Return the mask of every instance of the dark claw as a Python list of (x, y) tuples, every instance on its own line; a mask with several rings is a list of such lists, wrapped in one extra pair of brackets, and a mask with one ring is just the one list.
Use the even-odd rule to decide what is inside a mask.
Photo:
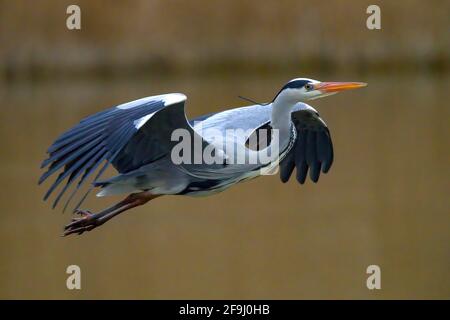
[(84, 226), (68, 230), (64, 231), (63, 235), (64, 237), (71, 234), (77, 233), (79, 235), (86, 231), (90, 231), (96, 227), (95, 225), (91, 225), (89, 226)]
[(64, 228), (64, 232), (62, 236), (65, 236), (76, 233), (80, 235), (86, 231), (90, 231), (99, 225), (100, 225), (95, 214), (85, 210), (78, 210), (75, 212), (81, 216), (80, 218), (72, 218), (71, 223), (67, 224)]

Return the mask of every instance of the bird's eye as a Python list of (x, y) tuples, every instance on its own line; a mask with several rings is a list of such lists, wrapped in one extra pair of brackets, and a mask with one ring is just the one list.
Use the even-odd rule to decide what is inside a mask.
[(309, 84), (307, 84), (304, 86), (307, 91), (308, 89), (308, 91), (313, 89), (313, 85), (308, 83)]

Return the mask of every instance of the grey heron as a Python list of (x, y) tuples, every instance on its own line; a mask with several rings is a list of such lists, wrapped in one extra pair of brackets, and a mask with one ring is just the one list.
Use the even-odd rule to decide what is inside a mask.
[[(43, 161), (41, 168), (49, 167), (39, 180), (39, 185), (56, 172), (60, 172), (44, 197), (45, 201), (63, 181), (68, 179), (54, 200), (53, 207), (57, 205), (66, 191), (73, 185), (73, 190), (66, 203), (65, 208), (84, 182), (96, 173), (90, 188), (73, 211), (80, 215), (65, 226), (63, 235), (78, 234), (94, 229), (122, 212), (143, 204), (162, 195), (186, 195), (197, 196), (214, 194), (242, 181), (260, 176), (264, 168), (273, 166), (274, 160), (278, 161), (281, 181), (287, 183), (295, 167), (297, 181), (303, 185), (308, 173), (312, 182), (317, 182), (321, 173), (327, 173), (333, 163), (333, 148), (329, 129), (316, 110), (304, 102), (330, 95), (345, 90), (363, 87), (366, 83), (356, 82), (323, 82), (306, 78), (297, 78), (285, 83), (270, 103), (253, 105), (231, 109), (187, 120), (184, 109), (186, 96), (180, 93), (175, 93), (152, 96), (121, 104), (88, 117), (58, 137), (48, 150), (49, 157)], [(189, 161), (179, 163), (174, 161), (173, 150), (179, 143), (173, 139), (174, 130), (183, 130), (199, 141), (199, 148), (191, 147), (188, 161), (209, 148), (217, 161), (212, 163)], [(90, 190), (96, 187), (100, 188), (99, 196), (118, 194), (129, 194), (125, 199), (110, 207), (97, 213), (78, 209)], [(272, 142), (260, 149), (251, 149), (247, 144), (251, 136), (264, 128), (277, 132), (277, 150)], [(239, 152), (244, 149), (244, 158), (266, 152), (272, 161), (265, 163), (260, 161), (237, 163), (228, 160)], [(226, 137), (226, 145), (238, 146), (233, 155), (219, 143), (204, 129), (213, 129)], [(107, 167), (112, 164), (119, 174), (106, 180), (99, 180)]]

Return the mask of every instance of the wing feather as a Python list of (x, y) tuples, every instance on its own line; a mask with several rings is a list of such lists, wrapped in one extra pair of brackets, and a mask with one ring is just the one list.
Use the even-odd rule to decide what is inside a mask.
[[(41, 168), (49, 168), (41, 176), (38, 183), (42, 183), (51, 176), (62, 169), (58, 176), (44, 196), (44, 200), (48, 199), (57, 187), (67, 178), (67, 182), (55, 199), (53, 206), (57, 205), (63, 195), (74, 182), (79, 179), (78, 183), (68, 200), (66, 206), (84, 182), (95, 172), (102, 162), (107, 162), (92, 182), (95, 182), (111, 162), (120, 173), (129, 168), (122, 168), (119, 163), (114, 162), (116, 158), (123, 158), (124, 156), (121, 152), (129, 143), (133, 143), (133, 137), (137, 135), (154, 114), (173, 107), (177, 110), (182, 110), (185, 123), (187, 123), (184, 113), (184, 103), (186, 96), (179, 94), (168, 94), (157, 96), (148, 97), (107, 109), (85, 118), (80, 123), (59, 136), (48, 149), (49, 157), (42, 162)], [(143, 156), (148, 157), (141, 161), (151, 161), (154, 156), (151, 149)], [(135, 151), (129, 148), (124, 158), (132, 158)]]
[(296, 178), (301, 185), (305, 182), (309, 170), (310, 179), (314, 182), (318, 181), (320, 176), (320, 172), (327, 173), (331, 167), (333, 160), (333, 146), (329, 130), (324, 122), (313, 108), (306, 105), (302, 104), (303, 108), (295, 110), (292, 114), (292, 119), (297, 131), (297, 138), (295, 146), (290, 152), (293, 156), (288, 155), (281, 161), (280, 166), (282, 170), (280, 172), (280, 178), (282, 182), (286, 182), (290, 179), (287, 175), (292, 173), (292, 171), (283, 170), (283, 168), (290, 168), (294, 166), (297, 168)]

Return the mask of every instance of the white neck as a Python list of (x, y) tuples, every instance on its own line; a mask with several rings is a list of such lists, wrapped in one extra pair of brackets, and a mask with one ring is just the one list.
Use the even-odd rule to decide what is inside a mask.
[(288, 96), (280, 94), (276, 98), (272, 104), (271, 125), (272, 129), (278, 130), (278, 142), (276, 148), (272, 142), (269, 146), (262, 150), (256, 151), (248, 149), (247, 150), (248, 155), (251, 155), (259, 159), (261, 154), (267, 155), (271, 161), (275, 161), (279, 156), (281, 151), (283, 151), (288, 145), (290, 141), (291, 137), (291, 112), (296, 102), (295, 100)]
[(289, 138), (290, 135), (291, 123), (291, 112), (295, 104), (294, 102), (290, 101), (292, 99), (279, 95), (272, 104), (271, 124), (272, 128), (279, 130), (281, 139), (287, 133)]

